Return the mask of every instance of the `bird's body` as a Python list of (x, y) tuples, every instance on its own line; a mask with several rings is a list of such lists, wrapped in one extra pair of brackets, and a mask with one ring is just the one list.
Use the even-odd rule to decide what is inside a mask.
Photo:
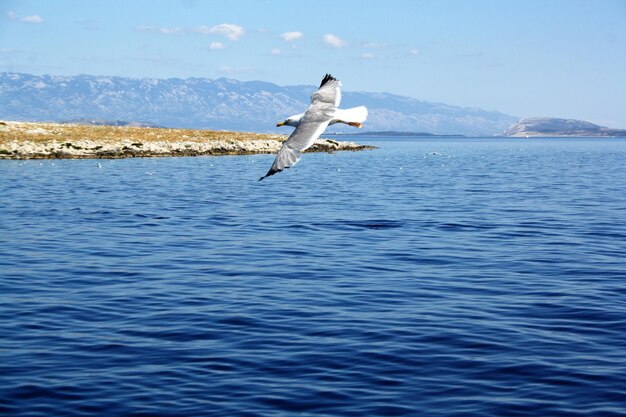
[[(362, 123), (366, 120), (368, 114), (366, 106), (360, 106), (355, 108), (343, 109), (336, 108), (333, 119), (330, 121), (329, 126), (339, 123), (345, 123), (355, 127), (362, 127)], [(277, 126), (288, 126), (297, 127), (300, 123), (305, 113), (302, 113), (288, 117), (284, 122), (277, 123)]]
[(310, 107), (303, 113), (289, 117), (283, 122), (277, 124), (277, 126), (288, 125), (296, 128), (283, 144), (268, 172), (261, 180), (296, 164), (299, 160), (303, 151), (311, 147), (329, 125), (337, 123), (345, 123), (357, 127), (361, 127), (367, 116), (367, 109), (363, 106), (351, 109), (338, 109), (341, 98), (341, 82), (328, 74), (323, 79), (318, 90), (312, 94)]

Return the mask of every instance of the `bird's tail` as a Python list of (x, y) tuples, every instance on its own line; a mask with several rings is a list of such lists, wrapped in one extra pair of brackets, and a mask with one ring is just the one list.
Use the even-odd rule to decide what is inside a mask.
[(347, 122), (358, 123), (362, 123), (366, 120), (368, 115), (368, 109), (364, 106), (360, 106), (355, 108), (345, 109), (337, 109), (334, 118)]

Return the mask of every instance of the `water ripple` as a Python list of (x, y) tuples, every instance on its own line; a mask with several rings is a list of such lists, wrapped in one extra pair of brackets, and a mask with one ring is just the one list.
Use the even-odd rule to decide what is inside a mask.
[[(621, 141), (506, 140), (470, 139), (380, 143), (379, 151), (333, 155), (311, 154), (298, 166), (259, 184), (253, 167), (271, 162), (271, 156), (141, 159), (102, 161), (76, 160), (53, 165), (0, 161), (3, 189), (0, 213), (0, 414), (15, 416), (169, 415), (174, 416), (469, 416), (621, 416), (626, 396), (626, 288), (626, 227), (622, 218), (626, 206), (625, 143)], [(141, 175), (151, 171), (168, 172), (168, 176)]]

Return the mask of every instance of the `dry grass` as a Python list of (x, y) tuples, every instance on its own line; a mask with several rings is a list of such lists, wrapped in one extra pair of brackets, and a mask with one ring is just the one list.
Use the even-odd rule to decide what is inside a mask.
[(35, 143), (45, 144), (53, 141), (74, 142), (80, 141), (109, 142), (129, 141), (139, 143), (162, 141), (197, 141), (230, 140), (240, 141), (247, 140), (278, 140), (285, 139), (284, 135), (206, 130), (135, 127), (103, 126), (47, 123), (40, 123), (0, 122), (6, 125), (0, 125), (0, 145), (13, 141), (29, 141)]
[[(191, 129), (179, 129), (83, 125), (47, 123), (21, 122), (0, 122), (0, 159), (90, 158), (110, 158), (172, 156), (225, 155), (268, 153), (276, 153), (287, 136), (285, 135)], [(318, 140), (310, 151), (362, 150), (372, 148), (349, 142), (337, 142), (329, 140)]]

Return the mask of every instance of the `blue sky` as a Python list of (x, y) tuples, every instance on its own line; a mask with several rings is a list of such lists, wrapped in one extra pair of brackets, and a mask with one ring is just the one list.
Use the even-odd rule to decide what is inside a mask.
[(112, 0), (100, 1), (0, 0), (0, 70), (42, 74), (74, 75), (79, 73), (139, 77), (198, 77), (269, 81), (281, 85), (316, 84), (326, 71), (343, 80), (345, 90), (395, 93), (447, 104), (495, 110), (522, 117), (539, 116), (578, 118), (613, 127), (626, 127), (626, 0), (428, 1), (286, 1)]

